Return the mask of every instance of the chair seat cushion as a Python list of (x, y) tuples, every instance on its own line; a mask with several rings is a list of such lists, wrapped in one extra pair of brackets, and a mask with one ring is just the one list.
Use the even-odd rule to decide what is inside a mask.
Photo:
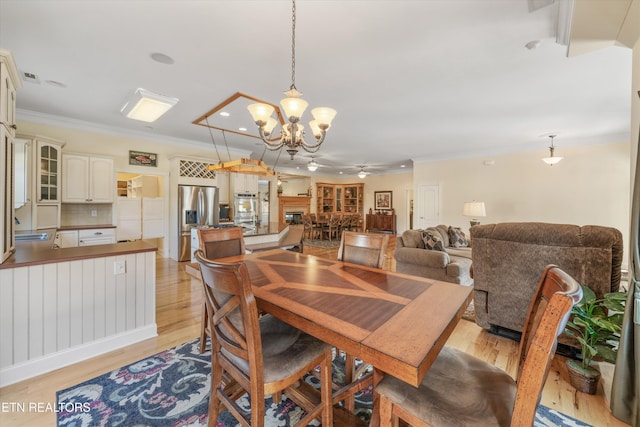
[(479, 427), (498, 426), (509, 426), (515, 400), (516, 383), (506, 372), (479, 359), (451, 347), (445, 346), (440, 353), (419, 387), (417, 388), (388, 375), (376, 386), (376, 391), (404, 409), (434, 427), (442, 426), (451, 427), (475, 426)]
[[(329, 346), (325, 343), (293, 327), (270, 315), (265, 315), (260, 318), (260, 327), (262, 346), (264, 373), (264, 380), (266, 384), (290, 377), (323, 353)], [(234, 356), (222, 349), (227, 358), (233, 361), (245, 374), (249, 375), (249, 367), (246, 361)]]

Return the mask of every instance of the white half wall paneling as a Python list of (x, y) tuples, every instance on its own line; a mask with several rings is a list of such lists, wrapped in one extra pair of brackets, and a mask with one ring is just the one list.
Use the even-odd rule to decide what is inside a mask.
[[(155, 251), (135, 253), (21, 267), (0, 270), (0, 340), (0, 387), (110, 351), (157, 335), (155, 319)], [(115, 274), (115, 262), (125, 263), (125, 274)]]

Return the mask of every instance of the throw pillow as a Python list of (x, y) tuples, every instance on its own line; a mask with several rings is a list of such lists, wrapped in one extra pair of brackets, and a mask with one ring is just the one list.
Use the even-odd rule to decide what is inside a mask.
[(424, 231), (422, 234), (422, 238), (424, 242), (425, 249), (441, 251), (445, 251), (442, 241), (438, 236), (429, 231)]
[(448, 234), (450, 243), (450, 247), (460, 248), (463, 247), (468, 247), (468, 242), (464, 233), (459, 227), (454, 227), (448, 226)]

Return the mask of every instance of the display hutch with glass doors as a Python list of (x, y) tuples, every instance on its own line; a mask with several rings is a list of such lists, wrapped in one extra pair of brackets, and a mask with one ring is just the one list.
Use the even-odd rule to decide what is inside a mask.
[(363, 214), (364, 183), (344, 184), (316, 183), (316, 214), (332, 214), (336, 213), (343, 214)]

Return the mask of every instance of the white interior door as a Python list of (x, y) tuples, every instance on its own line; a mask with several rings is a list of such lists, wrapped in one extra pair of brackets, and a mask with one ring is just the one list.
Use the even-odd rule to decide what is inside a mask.
[(418, 191), (414, 215), (414, 228), (418, 229), (422, 229), (440, 224), (440, 186), (436, 184), (432, 184), (430, 185), (422, 185), (418, 186)]

